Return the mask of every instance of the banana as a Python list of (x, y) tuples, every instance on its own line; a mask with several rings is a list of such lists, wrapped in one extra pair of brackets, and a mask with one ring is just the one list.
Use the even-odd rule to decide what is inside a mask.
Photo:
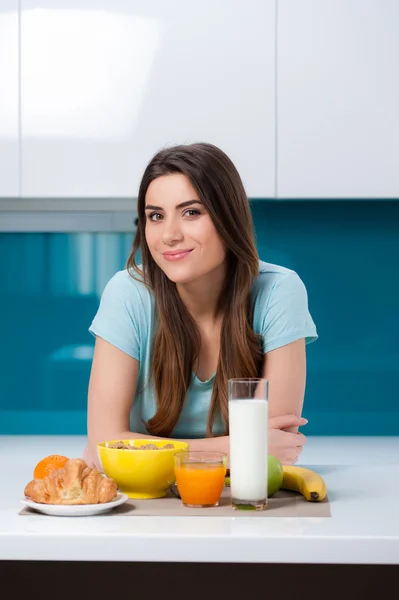
[(326, 485), (322, 477), (317, 473), (307, 468), (298, 466), (289, 466), (283, 465), (283, 481), (281, 487), (281, 489), (296, 491), (302, 494), (307, 501), (318, 502), (322, 501), (326, 497), (327, 493)]

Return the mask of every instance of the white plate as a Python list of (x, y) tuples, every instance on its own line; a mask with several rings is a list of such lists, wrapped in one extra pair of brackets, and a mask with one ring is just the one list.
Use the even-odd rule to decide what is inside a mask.
[(73, 517), (82, 516), (87, 516), (101, 514), (108, 512), (120, 505), (126, 502), (129, 498), (126, 494), (118, 493), (116, 497), (109, 502), (100, 504), (72, 505), (57, 505), (36, 503), (25, 498), (21, 500), (21, 503), (34, 510), (43, 514), (55, 516), (69, 516)]

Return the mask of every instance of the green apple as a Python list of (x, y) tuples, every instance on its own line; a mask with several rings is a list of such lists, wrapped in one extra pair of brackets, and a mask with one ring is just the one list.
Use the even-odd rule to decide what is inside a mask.
[(282, 484), (283, 480), (283, 470), (282, 465), (278, 458), (273, 455), (268, 454), (268, 491), (267, 496), (269, 498), (275, 494), (280, 488)]

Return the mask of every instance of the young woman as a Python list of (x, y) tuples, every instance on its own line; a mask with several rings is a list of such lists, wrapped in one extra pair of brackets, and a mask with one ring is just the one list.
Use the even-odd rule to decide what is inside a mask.
[[(301, 418), (306, 378), (305, 344), (317, 339), (316, 329), (308, 309), (307, 292), (299, 276), (293, 270), (260, 261), (256, 250), (250, 207), (241, 179), (233, 163), (221, 150), (210, 144), (194, 144), (163, 149), (153, 158), (145, 170), (138, 194), (138, 228), (126, 269), (117, 273), (107, 284), (90, 330), (96, 339), (88, 395), (88, 445), (84, 456), (91, 465), (96, 461), (96, 443), (103, 440), (130, 438), (169, 438), (189, 440), (190, 449), (229, 451), (228, 422), (228, 378), (264, 377), (269, 380), (269, 451), (286, 464), (295, 464), (307, 438), (297, 430), (307, 421)], [(137, 254), (141, 250), (141, 265), (137, 265)]]

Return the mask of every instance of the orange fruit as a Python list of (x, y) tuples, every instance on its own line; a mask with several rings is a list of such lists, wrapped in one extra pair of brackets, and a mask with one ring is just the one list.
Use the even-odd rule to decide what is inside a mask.
[(68, 462), (69, 458), (65, 456), (59, 455), (49, 455), (38, 462), (35, 468), (33, 473), (34, 479), (42, 479), (49, 475), (50, 472), (61, 468)]

